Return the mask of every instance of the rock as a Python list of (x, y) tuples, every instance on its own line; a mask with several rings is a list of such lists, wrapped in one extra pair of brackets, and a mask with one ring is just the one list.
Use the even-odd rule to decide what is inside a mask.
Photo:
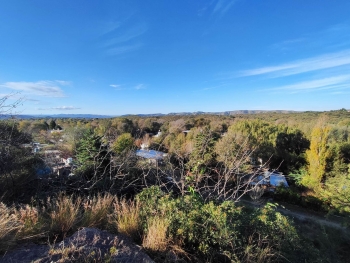
[(31, 263), (72, 262), (113, 262), (130, 263), (134, 262), (147, 263), (155, 262), (150, 259), (148, 255), (143, 252), (141, 247), (134, 244), (131, 240), (124, 236), (120, 235), (114, 235), (110, 233), (93, 228), (83, 228), (70, 237), (57, 244), (51, 246), (47, 245), (40, 245), (30, 244), (10, 252), (1, 257), (0, 258), (0, 263), (27, 263)]

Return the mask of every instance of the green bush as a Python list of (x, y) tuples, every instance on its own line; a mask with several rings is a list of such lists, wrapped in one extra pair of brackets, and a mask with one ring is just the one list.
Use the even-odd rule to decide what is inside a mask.
[(164, 218), (169, 223), (167, 235), (169, 239), (180, 241), (184, 250), (204, 261), (209, 262), (214, 262), (220, 256), (230, 261), (255, 262), (283, 261), (297, 250), (304, 250), (300, 245), (301, 241), (293, 224), (288, 218), (275, 211), (275, 206), (270, 204), (261, 209), (245, 209), (238, 207), (232, 202), (228, 201), (218, 204), (213, 202), (205, 203), (199, 196), (194, 193), (182, 197), (174, 198), (170, 194), (165, 194), (157, 187), (151, 187), (140, 193), (137, 198), (141, 204), (141, 212), (144, 229), (147, 227), (147, 219), (156, 216)]

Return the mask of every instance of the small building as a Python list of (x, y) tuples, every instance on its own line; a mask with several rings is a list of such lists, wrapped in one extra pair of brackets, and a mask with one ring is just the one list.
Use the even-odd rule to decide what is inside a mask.
[(279, 173), (266, 171), (264, 173), (257, 176), (250, 182), (250, 185), (260, 185), (268, 191), (274, 192), (277, 187), (281, 186), (285, 187), (289, 187), (288, 183), (284, 175)]
[(153, 136), (157, 138), (160, 137), (161, 137), (162, 133), (160, 129), (156, 135)]

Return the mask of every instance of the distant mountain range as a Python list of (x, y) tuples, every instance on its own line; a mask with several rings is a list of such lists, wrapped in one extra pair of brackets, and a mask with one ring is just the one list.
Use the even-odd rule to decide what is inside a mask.
[(200, 111), (194, 112), (184, 112), (172, 113), (164, 114), (160, 113), (150, 114), (133, 114), (121, 115), (125, 117), (127, 116), (131, 116), (150, 117), (164, 116), (175, 115), (225, 115), (227, 116), (232, 115), (249, 114), (270, 113), (293, 113), (302, 112), (300, 111), (280, 110), (237, 110), (233, 111), (215, 112), (204, 112)]
[[(24, 119), (51, 118), (72, 118), (89, 119), (104, 118), (125, 117), (129, 116), (150, 117), (166, 116), (175, 115), (211, 115), (209, 114), (216, 115), (227, 115), (225, 116), (234, 115), (250, 114), (271, 113), (296, 113), (299, 111), (281, 110), (234, 110), (236, 111), (213, 112), (204, 112), (200, 111), (194, 112), (183, 112), (163, 114), (162, 113), (146, 114), (136, 114), (114, 115), (107, 115), (85, 114), (61, 114), (39, 115), (16, 115), (12, 117), (19, 119)], [(5, 119), (10, 118), (13, 116), (5, 115), (0, 115), (0, 119)]]
[(64, 118), (78, 118), (85, 119), (104, 118), (112, 118), (117, 116), (105, 115), (85, 114), (54, 114), (52, 115), (13, 115), (15, 116), (6, 115), (0, 116), (0, 119), (14, 118), (19, 119), (38, 119), (38, 118), (42, 119), (46, 118), (50, 119), (51, 118), (55, 119)]

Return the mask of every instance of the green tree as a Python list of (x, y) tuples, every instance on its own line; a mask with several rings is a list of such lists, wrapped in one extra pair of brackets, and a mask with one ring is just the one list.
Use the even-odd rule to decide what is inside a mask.
[(238, 133), (230, 131), (216, 143), (215, 147), (216, 159), (220, 162), (224, 164), (225, 168), (232, 170), (238, 171), (247, 169), (247, 163), (249, 162), (249, 158), (252, 152), (249, 148), (248, 143), (248, 139), (244, 137), (241, 133)]
[(214, 162), (215, 158), (214, 146), (218, 136), (209, 130), (208, 126), (199, 133), (195, 137), (193, 143), (193, 150), (190, 155), (188, 165), (191, 170), (196, 173), (202, 173), (206, 167)]
[(303, 133), (299, 130), (293, 130), (286, 132), (282, 132), (277, 135), (275, 146), (275, 154), (272, 159), (272, 165), (275, 167), (279, 167), (279, 170), (287, 174), (293, 171), (297, 171), (306, 165), (306, 160), (305, 153), (308, 148), (309, 150), (310, 143), (308, 139), (304, 137)]
[(83, 135), (79, 142), (77, 144), (75, 157), (79, 166), (79, 171), (84, 173), (87, 177), (96, 176), (103, 176), (105, 169), (108, 165), (110, 159), (106, 147), (102, 146), (101, 137), (95, 134), (92, 130), (87, 130)]
[(115, 153), (120, 154), (129, 149), (133, 146), (134, 140), (131, 134), (129, 133), (123, 133), (116, 139), (112, 145), (112, 148)]
[(55, 120), (51, 120), (49, 124), (49, 129), (51, 129), (52, 130), (56, 128), (56, 124)]

